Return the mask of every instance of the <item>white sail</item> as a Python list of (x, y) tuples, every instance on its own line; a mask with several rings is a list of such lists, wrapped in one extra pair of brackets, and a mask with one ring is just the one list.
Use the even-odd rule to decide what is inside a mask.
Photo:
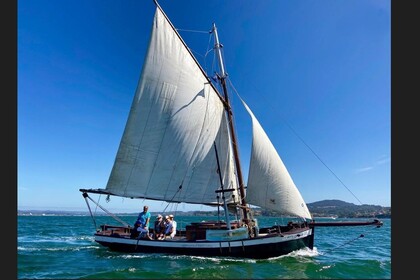
[(246, 197), (248, 203), (267, 209), (273, 210), (282, 214), (311, 219), (311, 215), (305, 202), (276, 150), (260, 124), (246, 103), (242, 100), (244, 105), (251, 117), (253, 129), (253, 137), (251, 155), (248, 178)]
[[(218, 95), (186, 47), (161, 10), (157, 7), (154, 19), (148, 50), (142, 72), (126, 125), (106, 189), (111, 194), (127, 197), (140, 197), (151, 199), (178, 202), (213, 204), (217, 202), (222, 203), (221, 199), (217, 200), (216, 190), (221, 188), (213, 142), (216, 141), (224, 187), (237, 190), (237, 180), (235, 176), (233, 159), (224, 107)], [(238, 199), (237, 191), (231, 193)], [(232, 202), (231, 198), (227, 196), (227, 201)]]

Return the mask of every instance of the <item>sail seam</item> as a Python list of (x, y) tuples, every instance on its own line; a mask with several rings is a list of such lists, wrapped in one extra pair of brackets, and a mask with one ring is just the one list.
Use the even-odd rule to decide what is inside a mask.
[[(144, 190), (144, 195), (147, 196), (147, 193), (150, 186), (150, 183), (154, 177), (156, 166), (160, 155), (162, 150), (162, 146), (164, 142), (166, 133), (169, 126), (170, 120), (171, 122), (172, 117), (169, 113), (168, 115), (170, 116), (166, 116), (165, 127), (159, 146), (159, 148), (156, 156), (154, 160), (154, 163), (153, 168), (150, 173), (149, 179), (146, 185), (145, 192)], [(165, 85), (169, 85), (166, 87), (169, 89), (171, 85), (175, 89), (169, 94), (170, 96), (170, 104), (166, 104), (169, 106), (172, 102), (173, 101), (173, 97), (172, 97), (176, 92), (177, 86), (164, 82), (162, 83), (161, 84), (161, 90), (158, 98), (161, 98), (161, 96), (165, 91)], [(159, 81), (162, 80), (160, 79), (163, 67), (163, 63), (160, 68)], [(164, 198), (166, 197), (166, 193), (165, 192)]]
[[(198, 144), (202, 138), (203, 134), (202, 133), (204, 129), (204, 125), (206, 124), (206, 120), (208, 120), (208, 109), (210, 101), (210, 93), (207, 94), (206, 103), (206, 112), (204, 116), (204, 119), (202, 123), (198, 139), (197, 140), (192, 154), (189, 160), (188, 167), (184, 175), (184, 180), (188, 173), (188, 172), (191, 168), (191, 163), (192, 159), (194, 156), (198, 146)], [(192, 169), (192, 171), (190, 175), (190, 179), (188, 182), (187, 188), (186, 191), (187, 191), (191, 183), (191, 177), (192, 179), (194, 173), (194, 169)], [(205, 91), (206, 85), (208, 83), (204, 83), (203, 90), (204, 95), (206, 96), (206, 89)], [(203, 199), (206, 192), (204, 191), (202, 196), (201, 201), (205, 201)], [(208, 182), (211, 181), (211, 176), (209, 176), (209, 178)], [(207, 182), (207, 186), (209, 185)]]
[[(141, 144), (144, 136), (144, 132), (147, 126), (148, 121), (150, 117), (150, 115), (152, 111), (152, 107), (150, 107), (149, 110), (147, 117), (147, 121), (146, 121), (142, 131), (140, 139), (137, 144), (137, 146), (135, 145), (130, 145), (132, 149), (136, 149), (136, 152), (133, 164), (131, 168), (129, 176), (128, 176), (124, 190), (124, 195), (126, 195), (127, 191), (128, 186), (129, 187), (131, 179), (134, 169), (135, 169), (138, 158), (138, 152), (139, 154)], [(145, 85), (151, 85), (148, 83), (146, 83), (147, 79), (148, 78), (144, 78), (143, 80), (142, 78), (143, 83), (140, 88), (141, 88), (139, 94), (140, 96), (144, 95), (142, 93), (145, 89)], [(130, 113), (130, 119), (136, 114), (134, 114), (137, 110), (137, 106), (136, 108), (133, 104), (132, 110)]]

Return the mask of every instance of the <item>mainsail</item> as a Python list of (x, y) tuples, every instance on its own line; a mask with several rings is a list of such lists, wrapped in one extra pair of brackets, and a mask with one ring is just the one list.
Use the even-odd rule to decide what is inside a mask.
[(246, 198), (248, 203), (267, 209), (276, 211), (282, 214), (296, 216), (311, 219), (311, 215), (299, 191), (295, 185), (290, 175), (273, 145), (255, 116), (245, 102), (241, 100), (252, 119), (253, 133), (251, 156), (248, 178)]
[(174, 202), (209, 204), (220, 203), (214, 190), (221, 189), (214, 147), (215, 141), (217, 148), (224, 188), (235, 189), (231, 196), (225, 198), (232, 203), (232, 197), (239, 199), (237, 192), (237, 180), (234, 170), (234, 164), (224, 106), (218, 94), (162, 11), (157, 7), (155, 15), (148, 49), (141, 75), (132, 104), (127, 122), (106, 189), (110, 194), (126, 197), (136, 197)]
[[(227, 203), (239, 202), (238, 185), (227, 119), (222, 99), (176, 31), (161, 10), (157, 7), (155, 15), (148, 49), (141, 75), (132, 104), (127, 122), (106, 189), (108, 193), (119, 196), (143, 198), (173, 202), (181, 202), (203, 204), (222, 204), (215, 191), (221, 188), (213, 144), (216, 143), (224, 189), (235, 189), (231, 194), (226, 196)], [(242, 101), (251, 116), (253, 125), (253, 140), (246, 196), (247, 202), (263, 208), (274, 210), (284, 214), (307, 218), (311, 218), (307, 206), (274, 147), (256, 118), (247, 105)]]

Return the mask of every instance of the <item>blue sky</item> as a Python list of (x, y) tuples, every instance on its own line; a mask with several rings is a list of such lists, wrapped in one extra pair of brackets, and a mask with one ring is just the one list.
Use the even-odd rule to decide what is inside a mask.
[[(175, 26), (184, 30), (207, 31), (216, 23), (223, 48), (226, 68), (233, 86), (254, 112), (276, 148), (307, 203), (328, 199), (338, 199), (357, 204), (391, 205), (391, 139), (390, 0), (274, 0), (188, 1), (160, 0), (160, 4)], [(77, 0), (19, 0), (18, 9), (18, 209), (87, 210), (79, 188), (104, 188), (108, 179), (139, 77), (148, 42), (155, 7), (153, 1)], [(236, 117), (240, 150), (245, 174), (248, 170), (250, 122), (232, 88), (230, 92)], [(209, 45), (209, 33), (180, 31), (182, 36), (206, 70), (212, 73), (213, 51), (204, 57)], [(152, 212), (162, 210), (167, 203), (113, 197), (105, 207), (111, 210), (138, 211), (146, 203)], [(180, 205), (177, 210), (208, 209), (200, 206)]]

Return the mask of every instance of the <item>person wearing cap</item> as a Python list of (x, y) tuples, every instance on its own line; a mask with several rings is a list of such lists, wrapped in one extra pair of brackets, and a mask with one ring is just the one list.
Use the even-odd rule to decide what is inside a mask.
[(163, 235), (162, 239), (165, 239), (166, 233), (168, 231), (169, 223), (170, 225), (170, 220), (168, 215), (166, 215), (164, 219), (164, 226)]
[(154, 223), (154, 239), (159, 240), (163, 239), (165, 230), (165, 224), (163, 220), (163, 218), (161, 214), (158, 214)]
[(148, 207), (146, 204), (143, 208), (143, 211), (139, 213), (138, 217), (134, 225), (135, 230), (136, 229), (138, 237), (140, 238), (145, 237), (149, 239), (151, 239), (151, 237), (149, 235), (149, 223), (151, 215), (149, 211), (148, 213)]
[(174, 217), (171, 213), (171, 215), (167, 216), (167, 224), (165, 234), (165, 236), (169, 236), (171, 239), (175, 236), (176, 232), (177, 223), (174, 219)]

